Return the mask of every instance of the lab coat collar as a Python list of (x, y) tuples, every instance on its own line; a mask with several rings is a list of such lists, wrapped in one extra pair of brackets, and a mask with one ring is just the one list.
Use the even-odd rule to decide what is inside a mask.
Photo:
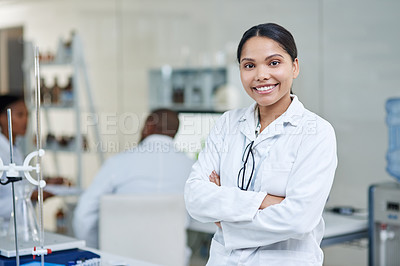
[[(9, 140), (6, 136), (1, 133), (0, 134), (0, 146), (2, 149), (5, 148), (8, 150), (9, 150)], [(15, 144), (15, 143), (14, 141), (13, 148), (16, 149), (17, 147)]]
[[(0, 135), (0, 143), (3, 144), (9, 143), (9, 141), (5, 136), (5, 134), (4, 136), (1, 132)], [(8, 145), (9, 147), (9, 144)]]
[(132, 148), (127, 151), (130, 152), (164, 152), (173, 150), (176, 151), (176, 148), (174, 143), (173, 138), (170, 137), (165, 135), (157, 134), (153, 134), (148, 136), (141, 142), (135, 147)]
[[(284, 133), (285, 127), (290, 125), (296, 127), (297, 127), (301, 119), (305, 109), (302, 103), (299, 101), (297, 96), (291, 94), (292, 101), (287, 110), (279, 117), (268, 126), (260, 135), (260, 139), (264, 139), (278, 135)], [(239, 122), (239, 129), (250, 141), (255, 140), (255, 136), (256, 118), (255, 112), (257, 109), (257, 103), (253, 103), (252, 105), (245, 110), (244, 114), (240, 117)]]
[(302, 117), (305, 110), (304, 105), (301, 103), (296, 95), (291, 95), (292, 99), (292, 101), (285, 113), (284, 113), (277, 119), (281, 118), (282, 119), (282, 123), (289, 123), (293, 126), (297, 127), (300, 122)]
[(149, 143), (160, 142), (164, 143), (173, 144), (173, 139), (172, 137), (160, 134), (154, 134), (147, 136), (141, 143), (141, 145), (147, 145)]
[(257, 105), (257, 103), (253, 103), (251, 106), (246, 109), (245, 110), (244, 114), (240, 117), (238, 122), (239, 131), (243, 134), (251, 141), (255, 139), (255, 115), (254, 115)]
[[(0, 148), (1, 154), (6, 154), (8, 155), (4, 158), (3, 159), (3, 163), (8, 163), (10, 162), (9, 149), (9, 140), (6, 136), (1, 133), (0, 134)], [(23, 157), (19, 149), (19, 145), (18, 145), (14, 143), (13, 146), (13, 157), (14, 163), (18, 164), (22, 164), (23, 162)], [(8, 161), (4, 161), (6, 157), (7, 159), (8, 157)]]

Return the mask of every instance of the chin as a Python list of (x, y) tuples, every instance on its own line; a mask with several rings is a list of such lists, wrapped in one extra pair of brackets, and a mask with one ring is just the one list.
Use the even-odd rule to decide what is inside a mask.
[(14, 134), (18, 137), (23, 137), (26, 133), (26, 131), (23, 131), (19, 132), (14, 132), (17, 134)]
[(263, 102), (257, 102), (258, 106), (265, 107), (273, 106), (276, 102), (270, 103), (272, 102), (267, 103)]
[(268, 99), (254, 99), (260, 107), (261, 106), (270, 106), (278, 102), (280, 100), (275, 98), (270, 98)]

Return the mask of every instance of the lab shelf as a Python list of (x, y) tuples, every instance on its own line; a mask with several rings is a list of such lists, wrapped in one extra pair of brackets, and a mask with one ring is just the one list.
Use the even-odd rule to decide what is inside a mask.
[(59, 104), (53, 104), (49, 105), (47, 104), (43, 104), (42, 103), (41, 108), (47, 111), (48, 110), (56, 109), (63, 110), (67, 110), (72, 109), (74, 108), (73, 103), (61, 103)]
[(64, 60), (62, 61), (46, 62), (42, 62), (40, 63), (40, 67), (44, 68), (51, 67), (51, 68), (56, 67), (63, 67), (61, 68), (70, 67), (72, 65), (72, 61), (70, 60)]
[(241, 96), (241, 85), (238, 79), (239, 75), (237, 66), (210, 67), (204, 67), (172, 68), (167, 66), (156, 69), (149, 70), (149, 104), (151, 109), (162, 108), (168, 108), (179, 112), (202, 113), (220, 113), (230, 109), (245, 106), (247, 105)]
[(218, 88), (224, 84), (226, 84), (226, 68), (210, 68), (188, 69), (164, 69), (150, 70), (150, 104), (152, 108), (163, 107), (173, 109), (178, 111), (194, 109), (195, 110), (214, 110), (213, 96)]
[[(71, 77), (71, 84), (72, 90), (65, 94), (58, 94), (57, 102), (43, 102), (41, 105), (42, 113), (44, 118), (42, 122), (43, 127), (46, 131), (42, 131), (42, 136), (46, 136), (46, 133), (57, 134), (62, 134), (67, 130), (72, 130), (74, 139), (68, 146), (57, 145), (52, 142), (50, 146), (42, 145), (44, 149), (51, 151), (51, 156), (58, 175), (63, 175), (60, 171), (60, 164), (57, 153), (72, 153), (76, 158), (76, 187), (82, 188), (83, 154), (86, 152), (83, 147), (84, 141), (82, 134), (82, 99), (86, 99), (86, 103), (89, 109), (89, 113), (96, 114), (93, 102), (93, 98), (85, 61), (82, 42), (78, 34), (74, 34), (68, 46), (60, 39), (56, 55), (53, 61), (48, 61), (40, 62), (40, 76), (43, 77), (49, 76), (54, 78), (60, 76)], [(25, 43), (25, 55), (23, 67), (25, 78), (25, 97), (27, 105), (32, 116), (35, 112), (34, 102), (35, 94), (34, 55), (34, 46), (31, 42)], [(92, 134), (96, 141), (100, 144), (100, 135), (98, 125), (94, 125)], [(98, 158), (100, 165), (104, 160), (102, 152), (98, 150)], [(34, 139), (33, 129), (28, 132), (28, 140)], [(30, 150), (34, 149), (34, 142), (27, 145), (26, 150)], [(71, 125), (66, 121), (72, 120)], [(83, 92), (86, 97), (82, 97)]]

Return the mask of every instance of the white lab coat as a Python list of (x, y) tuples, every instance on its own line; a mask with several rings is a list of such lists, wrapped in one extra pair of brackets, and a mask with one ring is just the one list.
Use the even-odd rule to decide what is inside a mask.
[[(324, 226), (322, 212), (332, 185), (337, 164), (335, 132), (330, 124), (315, 114), (305, 109), (296, 96), (292, 96), (293, 100), (286, 112), (272, 123), (256, 138), (255, 133), (256, 124), (255, 115), (256, 103), (248, 108), (226, 112), (218, 121), (208, 137), (205, 149), (199, 154), (199, 159), (194, 166), (185, 188), (185, 202), (190, 215), (201, 222), (214, 222), (221, 221), (222, 230), (218, 229), (212, 240), (208, 265), (267, 265), (278, 266), (323, 265), (323, 253), (319, 246), (323, 236)], [(254, 140), (255, 173), (254, 182), (249, 191), (241, 191), (237, 185), (237, 177), (242, 164), (242, 155), (248, 143)], [(267, 193), (287, 197), (279, 204), (271, 206), (263, 210), (258, 209)], [(220, 187), (209, 181), (209, 175), (214, 170), (219, 174), (221, 183)]]
[[(11, 215), (12, 209), (12, 187), (10, 183), (6, 185), (0, 185), (0, 215), (4, 220), (7, 225)], [(0, 133), (0, 157), (4, 165), (9, 165), (10, 161), (10, 148), (9, 141), (4, 135)], [(20, 151), (15, 144), (13, 147), (13, 158), (14, 162), (18, 165), (22, 165), (24, 159)], [(21, 186), (22, 181), (14, 183), (16, 189)], [(4, 171), (2, 177), (1, 175), (2, 180), (6, 181), (6, 172)]]
[(194, 162), (184, 154), (175, 149), (173, 139), (164, 135), (150, 135), (143, 140), (137, 147), (130, 151), (118, 154), (107, 160), (98, 173), (93, 182), (80, 198), (74, 214), (73, 223), (74, 233), (77, 238), (86, 240), (86, 244), (91, 247), (98, 248), (98, 229), (99, 207), (101, 197), (106, 194), (147, 194), (151, 193), (168, 194), (183, 194), (185, 183), (190, 173), (191, 168)]

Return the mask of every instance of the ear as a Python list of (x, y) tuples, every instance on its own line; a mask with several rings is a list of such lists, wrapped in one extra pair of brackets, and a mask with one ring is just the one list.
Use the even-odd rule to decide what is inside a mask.
[(0, 126), (2, 127), (7, 126), (8, 122), (7, 115), (6, 115), (3, 113), (1, 113), (0, 116)]
[(143, 128), (142, 133), (142, 139), (143, 139), (148, 136), (155, 133), (155, 126), (154, 124), (147, 121), (146, 122)]
[(299, 63), (298, 58), (295, 58), (294, 62), (293, 60), (293, 79), (297, 78), (297, 77), (299, 74)]
[(147, 124), (146, 128), (149, 135), (157, 133), (156, 132), (156, 125), (152, 123), (148, 123), (150, 124)]

